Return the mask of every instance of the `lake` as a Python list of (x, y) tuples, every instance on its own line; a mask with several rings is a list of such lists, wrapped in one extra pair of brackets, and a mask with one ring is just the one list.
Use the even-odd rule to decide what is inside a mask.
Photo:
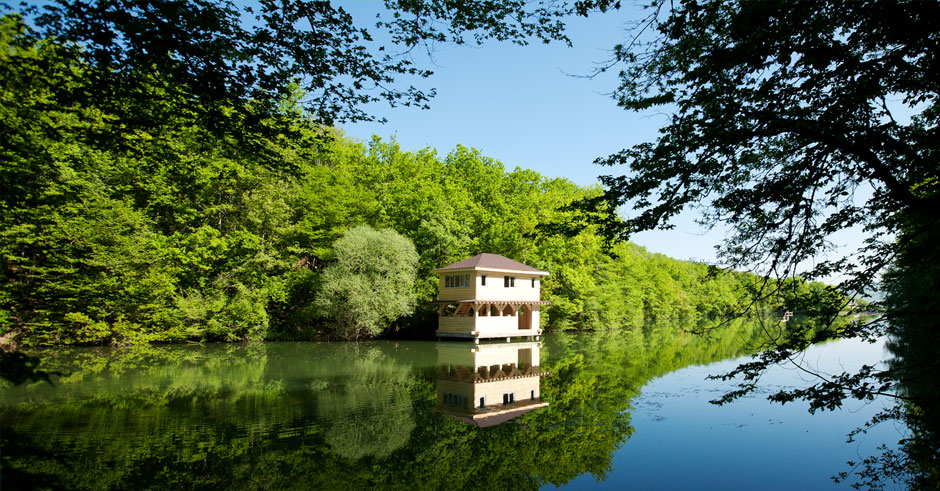
[[(705, 339), (663, 325), (610, 333), (552, 334), (539, 340), (474, 344), (453, 342), (272, 343), (240, 345), (181, 345), (132, 348), (81, 348), (39, 352), (45, 368), (62, 372), (53, 386), (42, 382), (0, 390), (0, 422), (3, 438), (3, 489), (32, 488), (104, 489), (193, 488), (338, 489), (361, 488), (425, 488), (536, 489), (544, 487), (666, 489), (820, 489), (849, 487), (832, 483), (830, 476), (850, 469), (844, 462), (876, 453), (879, 443), (893, 447), (904, 431), (885, 423), (847, 445), (846, 434), (873, 416), (884, 402), (849, 403), (839, 411), (809, 415), (804, 404), (772, 405), (765, 397), (780, 388), (807, 385), (811, 377), (790, 367), (774, 367), (761, 381), (761, 392), (720, 408), (708, 403), (734, 386), (704, 377), (723, 372), (754, 351), (760, 337), (754, 328), (740, 323)], [(840, 341), (812, 347), (802, 361), (829, 374), (886, 358), (883, 345)]]

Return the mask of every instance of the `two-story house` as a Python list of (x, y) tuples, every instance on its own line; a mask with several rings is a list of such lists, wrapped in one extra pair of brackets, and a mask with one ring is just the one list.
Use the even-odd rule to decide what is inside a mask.
[(508, 338), (526, 336), (538, 337), (541, 333), (539, 318), (541, 306), (550, 303), (540, 300), (540, 280), (549, 273), (496, 254), (483, 253), (432, 271), (440, 276), (440, 288), (437, 302), (439, 306), (439, 327), (436, 333), (439, 337), (451, 337), (479, 339), (484, 338)]

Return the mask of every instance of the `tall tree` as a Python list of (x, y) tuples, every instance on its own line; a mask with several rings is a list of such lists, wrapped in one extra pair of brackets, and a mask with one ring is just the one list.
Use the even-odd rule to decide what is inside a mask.
[[(633, 208), (621, 235), (668, 225), (671, 218), (690, 206), (702, 206), (706, 225), (728, 225), (732, 232), (720, 251), (720, 258), (732, 267), (749, 269), (769, 278), (845, 276), (842, 289), (853, 296), (870, 287), (898, 256), (931, 254), (935, 263), (938, 248), (913, 247), (924, 237), (935, 237), (940, 226), (940, 128), (940, 23), (940, 3), (913, 1), (802, 2), (692, 1), (680, 3), (654, 2), (629, 42), (615, 47), (609, 69), (620, 66), (621, 83), (615, 94), (618, 104), (629, 110), (660, 108), (673, 114), (657, 139), (597, 160), (604, 165), (628, 164), (629, 174), (603, 177), (609, 202)], [(806, 392), (776, 394), (777, 399), (809, 398), (813, 408), (837, 407), (845, 397), (868, 398), (886, 391), (899, 372), (867, 370), (824, 381)], [(754, 389), (753, 379), (768, 365), (785, 359), (814, 340), (836, 336), (869, 338), (885, 334), (890, 316), (842, 330), (831, 329), (814, 338), (795, 336), (734, 372), (746, 376), (739, 395)], [(865, 244), (851, 254), (833, 254), (833, 234), (852, 228), (865, 231)], [(895, 308), (890, 315), (905, 315)]]
[(898, 249), (890, 234), (900, 232), (900, 210), (927, 226), (938, 220), (938, 116), (940, 30), (934, 21), (940, 13), (937, 2), (689, 2), (671, 11), (655, 4), (645, 24), (660, 34), (650, 41), (640, 32), (630, 45), (616, 46), (614, 64), (624, 64), (616, 100), (625, 109), (638, 110), (661, 106), (674, 113), (655, 142), (641, 144), (597, 161), (603, 165), (629, 164), (631, 174), (605, 177), (609, 197), (618, 204), (630, 203), (638, 213), (627, 221), (625, 231), (640, 231), (660, 226), (691, 204), (707, 204), (706, 224), (729, 223), (734, 233), (723, 249), (723, 257), (734, 266), (748, 266), (783, 277), (793, 274), (801, 261), (828, 251), (830, 234), (851, 227), (863, 227), (872, 237), (858, 260), (845, 257), (820, 262), (804, 276), (823, 276), (836, 272), (851, 273), (853, 287), (871, 279)]

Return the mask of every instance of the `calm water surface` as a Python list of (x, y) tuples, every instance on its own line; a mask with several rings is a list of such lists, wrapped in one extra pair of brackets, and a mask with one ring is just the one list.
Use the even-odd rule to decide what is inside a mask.
[[(802, 372), (780, 367), (762, 379), (762, 393), (721, 408), (707, 404), (731, 386), (704, 378), (731, 368), (737, 358), (754, 350), (755, 331), (741, 324), (707, 340), (662, 326), (618, 333), (547, 336), (540, 342), (474, 344), (446, 342), (295, 343), (153, 347), (134, 349), (78, 349), (41, 353), (45, 368), (63, 372), (54, 385), (36, 384), (0, 389), (0, 425), (2, 429), (3, 489), (36, 488), (101, 489), (200, 488), (277, 489), (422, 488), (536, 489), (542, 487), (665, 489), (823, 489), (836, 487), (828, 477), (847, 468), (845, 462), (873, 453), (877, 444), (897, 442), (900, 430), (884, 424), (850, 445), (844, 435), (875, 413), (882, 403), (854, 404), (832, 413), (809, 415), (804, 404), (772, 405), (763, 398), (773, 390), (809, 383)], [(814, 347), (803, 360), (829, 373), (884, 358), (883, 346), (840, 342)]]
[[(705, 379), (708, 375), (727, 372), (747, 357), (680, 369), (650, 381), (631, 405), (633, 436), (613, 457), (612, 471), (603, 482), (591, 476), (580, 476), (568, 484), (574, 488), (695, 489), (852, 489), (848, 483), (837, 485), (829, 478), (837, 472), (851, 469), (846, 463), (879, 453), (877, 446), (884, 443), (893, 449), (906, 430), (889, 423), (878, 425), (852, 443), (846, 443), (846, 435), (867, 421), (889, 402), (881, 400), (871, 402), (847, 401), (840, 410), (810, 414), (805, 403), (773, 404), (766, 400), (767, 395), (782, 389), (808, 386), (816, 379), (792, 365), (774, 367), (762, 377), (757, 393), (724, 406), (709, 404), (734, 387), (732, 383)], [(811, 347), (799, 361), (802, 366), (824, 374), (838, 374), (887, 358), (883, 342), (872, 344), (850, 340), (844, 340)]]

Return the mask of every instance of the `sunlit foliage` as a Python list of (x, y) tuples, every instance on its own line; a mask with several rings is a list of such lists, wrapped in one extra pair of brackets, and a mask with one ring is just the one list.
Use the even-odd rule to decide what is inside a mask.
[[(572, 237), (550, 232), (553, 225), (585, 220), (583, 213), (566, 207), (578, 199), (600, 195), (601, 190), (517, 168), (511, 169), (471, 148), (459, 146), (443, 157), (431, 149), (405, 152), (393, 141), (352, 142), (337, 130), (314, 127), (297, 105), (298, 91), (280, 101), (278, 113), (265, 116), (293, 126), (290, 134), (255, 134), (250, 143), (201, 126), (197, 117), (173, 110), (166, 119), (148, 119), (148, 127), (123, 128), (123, 117), (110, 106), (89, 105), (68, 95), (73, 91), (97, 90), (87, 64), (54, 41), (37, 39), (18, 16), (4, 16), (0, 30), (3, 93), (0, 177), (3, 183), (0, 218), (2, 277), (0, 326), (5, 342), (23, 345), (70, 344), (138, 344), (152, 341), (298, 339), (327, 335), (353, 336), (334, 315), (321, 316), (334, 298), (337, 282), (323, 277), (342, 260), (338, 241), (349, 229), (361, 225), (393, 231), (413, 242), (418, 254), (416, 276), (408, 302), (418, 309), (396, 325), (417, 335), (429, 335), (436, 312), (426, 303), (435, 297), (438, 283), (430, 270), (481, 252), (495, 252), (551, 272), (543, 283), (543, 298), (552, 302), (542, 321), (550, 329), (602, 329), (631, 327), (653, 319), (721, 317), (738, 309), (748, 290), (749, 277), (654, 255), (632, 244), (618, 244), (608, 251), (598, 229), (591, 227)], [(160, 79), (148, 79), (149, 104), (175, 104), (175, 97)], [(411, 310), (403, 308), (383, 312), (359, 335), (374, 335)], [(375, 267), (386, 267), (392, 257), (377, 259)]]

